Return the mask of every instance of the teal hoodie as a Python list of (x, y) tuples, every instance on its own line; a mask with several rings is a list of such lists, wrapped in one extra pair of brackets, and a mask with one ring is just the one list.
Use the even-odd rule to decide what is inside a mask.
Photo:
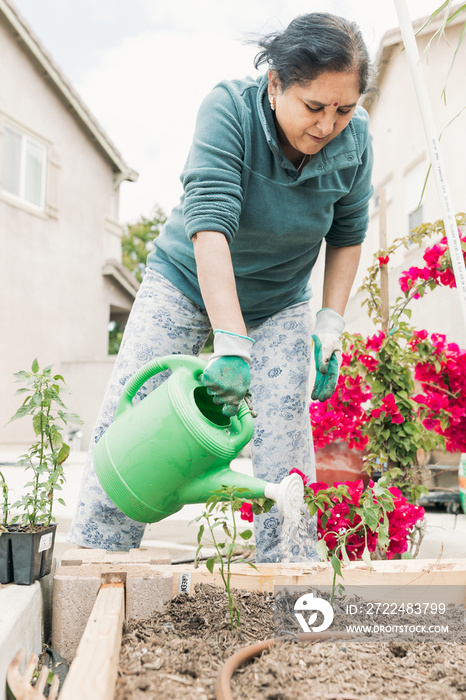
[(197, 305), (204, 308), (198, 282), (191, 238), (197, 232), (205, 230), (222, 232), (229, 242), (239, 299), (245, 322), (249, 325), (260, 323), (283, 308), (310, 299), (312, 295), (309, 279), (324, 238), (330, 245), (340, 247), (360, 244), (364, 239), (368, 223), (368, 203), (373, 191), (371, 180), (373, 160), (367, 112), (359, 106), (347, 127), (310, 160), (300, 173), (284, 155), (279, 145), (272, 111), (267, 98), (267, 75), (257, 79), (226, 81), (218, 84), (204, 100), (198, 114), (193, 143), (181, 176), (184, 192), (155, 242), (155, 250), (148, 256), (148, 266), (161, 273)]

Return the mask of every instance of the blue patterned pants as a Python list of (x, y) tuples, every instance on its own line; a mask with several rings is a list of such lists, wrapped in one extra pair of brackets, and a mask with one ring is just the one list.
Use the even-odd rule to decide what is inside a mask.
[[(206, 312), (193, 303), (161, 275), (148, 268), (133, 306), (92, 440), (75, 516), (69, 534), (69, 541), (81, 546), (111, 550), (125, 550), (139, 547), (146, 524), (133, 521), (116, 508), (101, 487), (95, 472), (92, 459), (93, 448), (113, 420), (124, 384), (141, 366), (156, 357), (173, 354), (199, 355), (211, 329)], [(251, 391), (254, 408), (258, 414), (251, 446), (253, 466), (255, 477), (279, 483), (295, 466), (315, 481), (315, 464), (308, 407), (311, 340), (311, 320), (308, 303), (302, 303), (283, 310), (259, 325), (248, 328), (248, 333), (255, 341), (252, 352), (251, 375)], [(282, 559), (280, 546), (281, 516), (276, 507), (266, 514), (255, 518), (256, 562), (276, 562)], [(318, 560), (315, 550), (316, 533), (313, 521), (309, 526), (309, 546), (292, 548), (289, 561)], [(139, 392), (134, 401), (140, 400), (167, 376), (165, 372), (149, 380)]]

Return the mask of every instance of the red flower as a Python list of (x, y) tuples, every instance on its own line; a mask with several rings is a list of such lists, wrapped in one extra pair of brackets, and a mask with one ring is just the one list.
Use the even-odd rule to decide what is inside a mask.
[(358, 359), (361, 363), (364, 366), (371, 372), (375, 371), (378, 365), (378, 360), (374, 358), (370, 355), (360, 355)]
[(308, 478), (303, 472), (296, 468), (294, 468), (290, 470), (289, 474), (297, 473), (301, 478), (305, 487), (307, 484)]
[(240, 518), (249, 522), (253, 522), (253, 516), (252, 507), (250, 503), (244, 502), (246, 503), (243, 503), (240, 509)]
[(379, 256), (378, 258), (379, 266), (381, 267), (384, 265), (388, 264), (389, 260), (389, 256), (388, 255), (386, 256)]
[(380, 349), (386, 337), (385, 332), (382, 330), (372, 336), (367, 338), (366, 343), (366, 348), (373, 351), (378, 352)]
[(347, 486), (349, 493), (349, 502), (356, 506), (360, 506), (359, 505), (360, 498), (364, 490), (364, 485), (362, 479), (355, 481), (349, 481), (336, 483), (333, 485), (338, 486), (341, 484)]
[(315, 483), (311, 483), (307, 484), (308, 487), (313, 490), (316, 495), (319, 491), (328, 489), (328, 484), (327, 484), (323, 482), (313, 482)]
[(378, 418), (384, 412), (391, 417), (391, 422), (395, 424), (400, 424), (404, 422), (404, 419), (397, 406), (395, 398), (393, 393), (389, 393), (383, 398), (382, 403), (380, 408), (376, 408), (371, 411), (371, 415), (375, 418)]

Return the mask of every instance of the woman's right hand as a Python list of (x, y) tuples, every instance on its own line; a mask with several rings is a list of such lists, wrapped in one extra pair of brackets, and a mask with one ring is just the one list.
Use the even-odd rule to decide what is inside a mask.
[(222, 412), (227, 416), (236, 415), (250, 385), (250, 375), (249, 364), (251, 360), (250, 351), (254, 342), (251, 338), (217, 329), (214, 332), (214, 353), (200, 378), (201, 382), (207, 387), (207, 391), (213, 398), (214, 404), (223, 405)]

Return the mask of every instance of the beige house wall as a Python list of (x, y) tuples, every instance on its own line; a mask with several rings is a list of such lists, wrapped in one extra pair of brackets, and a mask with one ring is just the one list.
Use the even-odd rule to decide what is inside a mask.
[[(387, 220), (388, 242), (409, 232), (406, 193), (406, 173), (420, 162), (422, 181), (427, 173), (429, 159), (423, 127), (406, 55), (400, 43), (395, 43), (391, 48), (380, 85), (380, 96), (368, 107), (375, 159), (373, 182), (375, 190), (370, 209), (371, 217), (358, 274), (346, 312), (347, 328), (350, 332), (371, 333), (374, 329), (361, 303), (363, 295), (356, 293), (379, 245), (379, 214), (376, 204), (380, 189), (385, 187), (387, 194)], [(464, 169), (466, 158), (466, 112), (460, 113), (466, 106), (466, 82), (464, 78), (466, 63), (466, 44), (462, 45), (448, 81), (446, 105), (441, 94), (462, 24), (447, 28), (446, 40), (432, 42), (428, 54), (424, 52), (431, 34), (418, 38), (419, 51), (422, 56), (427, 85), (436, 125), (439, 134), (454, 117), (459, 116), (445, 131), (439, 143), (455, 212), (466, 211), (466, 195)], [(456, 290), (438, 289), (412, 304), (414, 325), (432, 332), (445, 333), (449, 339), (466, 347), (466, 331), (462, 319)], [(400, 293), (398, 282), (401, 272), (422, 263), (422, 254), (417, 249), (400, 254), (395, 264), (390, 265), (390, 297), (393, 301)], [(422, 222), (432, 222), (441, 218), (441, 210), (433, 177), (430, 175), (423, 198)], [(313, 307), (319, 309), (323, 263), (319, 260), (319, 278), (315, 277), (316, 298)], [(419, 200), (422, 192), (422, 182), (419, 188)]]
[[(73, 392), (65, 401), (69, 409), (79, 412), (85, 420), (83, 445), (87, 444), (102, 396), (102, 385), (106, 383), (113, 361), (107, 354), (110, 307), (128, 311), (131, 306), (131, 296), (101, 272), (107, 259), (121, 261), (121, 228), (118, 223), (119, 192), (114, 183), (114, 167), (64, 100), (62, 95), (44, 75), (43, 71), (14, 36), (9, 25), (0, 21), (0, 174), (4, 127), (9, 124), (31, 135), (47, 147), (47, 190), (45, 212), (37, 212), (31, 207), (17, 203), (0, 188), (0, 276), (2, 287), (0, 317), (3, 339), (0, 345), (0, 443), (17, 443), (27, 439), (26, 420), (3, 427), (19, 404), (19, 397), (13, 397), (16, 387), (11, 374), (20, 369), (29, 369), (35, 356), (41, 365), (53, 364), (56, 371), (67, 375)], [(98, 368), (100, 380), (96, 383), (92, 363)]]

